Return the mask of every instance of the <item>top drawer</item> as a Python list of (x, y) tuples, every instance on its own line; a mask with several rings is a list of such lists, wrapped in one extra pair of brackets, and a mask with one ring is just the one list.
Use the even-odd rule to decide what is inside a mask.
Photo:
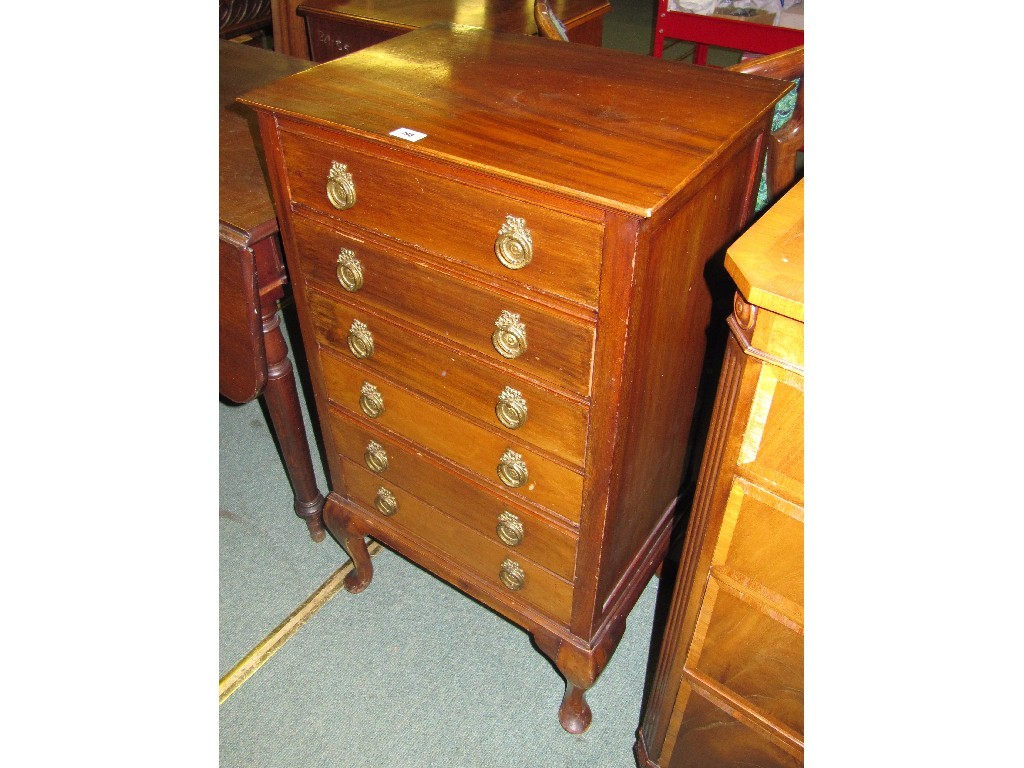
[[(581, 219), (371, 155), (357, 148), (355, 140), (340, 136), (334, 144), (282, 130), (280, 136), (286, 164), (287, 182), (292, 202), (374, 231), (404, 243), (459, 262), (531, 289), (552, 294), (595, 309), (597, 304), (603, 232), (602, 224)], [(350, 208), (338, 208), (328, 195), (328, 180), (335, 162), (346, 167), (338, 182), (333, 182), (335, 202), (343, 206), (356, 199)]]

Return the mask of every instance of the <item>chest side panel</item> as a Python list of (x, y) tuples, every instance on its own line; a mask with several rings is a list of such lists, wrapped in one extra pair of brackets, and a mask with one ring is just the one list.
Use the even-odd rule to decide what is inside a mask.
[(652, 219), (639, 244), (643, 251), (639, 258), (633, 301), (633, 315), (625, 345), (627, 383), (621, 399), (621, 443), (613, 464), (611, 496), (604, 527), (597, 599), (598, 615), (608, 609), (623, 585), (623, 577), (648, 540), (657, 523), (680, 490), (714, 303), (727, 304), (729, 296), (715, 288), (715, 274), (720, 270), (725, 248), (736, 236), (746, 215), (748, 181), (756, 150), (755, 134), (751, 134), (700, 190), (664, 220)]

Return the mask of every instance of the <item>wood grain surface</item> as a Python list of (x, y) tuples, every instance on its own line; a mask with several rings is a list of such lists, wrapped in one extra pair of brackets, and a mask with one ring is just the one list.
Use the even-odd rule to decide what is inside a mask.
[[(712, 162), (721, 148), (753, 128), (771, 109), (783, 86), (780, 82), (586, 46), (575, 46), (529, 36), (504, 35), (470, 27), (436, 25), (398, 37), (246, 95), (242, 102), (327, 126), (343, 124), (351, 131), (414, 154), (440, 158), (513, 180), (524, 180), (565, 196), (648, 216)], [(414, 144), (388, 134), (403, 126), (428, 135)]]
[[(585, 396), (591, 389), (595, 323), (553, 313), (523, 296), (486, 287), (408, 256), (397, 259), (391, 251), (373, 247), (368, 241), (356, 242), (337, 232), (302, 224), (296, 228), (296, 257), (302, 260), (310, 279), (319, 291), (344, 300), (346, 292), (338, 283), (336, 275), (337, 253), (342, 246), (356, 251), (363, 264), (363, 284), (356, 294), (360, 303), (429, 330), (440, 338), (467, 348), (513, 371), (540, 379), (555, 388)], [(515, 313), (525, 329), (526, 349), (516, 358), (503, 357), (491, 340), (502, 312)]]
[[(386, 29), (397, 29), (405, 32), (439, 22), (457, 23), (502, 32), (532, 35), (538, 34), (533, 12), (534, 0), (300, 0), (296, 12), (301, 16), (350, 21), (355, 20)], [(567, 27), (575, 27), (589, 20), (603, 16), (612, 8), (608, 0), (555, 0), (552, 4), (559, 17)]]
[(252, 89), (313, 67), (309, 61), (288, 57), (258, 48), (225, 41), (219, 41), (219, 207), (222, 232), (226, 226), (234, 229), (243, 240), (257, 240), (277, 230), (277, 219), (266, 177), (262, 147), (254, 114), (249, 110), (235, 103), (238, 96)]
[(372, 420), (375, 425), (401, 435), (462, 466), (494, 485), (502, 485), (496, 471), (502, 457), (508, 449), (520, 454), (527, 464), (529, 481), (524, 485), (510, 490), (528, 501), (542, 506), (570, 520), (578, 520), (582, 500), (583, 478), (579, 470), (555, 463), (523, 442), (495, 431), (485, 430), (457, 415), (419, 398), (401, 386), (383, 378), (367, 377), (363, 371), (339, 357), (326, 353), (320, 355), (330, 400), (358, 417), (370, 420), (361, 410), (359, 404), (362, 385), (367, 381), (378, 389), (384, 401), (384, 413)]
[(331, 409), (330, 422), (335, 439), (341, 451), (357, 462), (364, 459), (369, 442), (377, 442), (388, 456), (387, 468), (377, 474), (381, 477), (412, 491), (429, 504), (444, 511), (464, 524), (497, 542), (497, 518), (502, 512), (510, 511), (522, 521), (524, 529), (523, 540), (518, 546), (506, 547), (509, 554), (519, 553), (569, 581), (573, 579), (578, 530), (569, 521), (556, 518), (526, 505), (510, 493), (503, 494), (465, 473), (452, 473), (452, 467), (422, 452), (411, 448), (400, 438), (393, 438), (339, 409)]
[[(391, 380), (397, 380), (424, 397), (435, 400), (483, 425), (506, 432), (546, 453), (582, 468), (588, 417), (586, 401), (561, 395), (518, 375), (507, 367), (460, 348), (454, 348), (412, 326), (401, 323), (391, 316), (373, 311), (363, 305), (355, 305), (318, 291), (310, 291), (309, 298), (311, 310), (316, 320), (318, 340), (340, 357), (353, 357), (347, 341), (353, 322), (364, 322), (374, 341), (374, 352), (360, 362), (370, 376), (376, 372)], [(509, 386), (526, 402), (527, 418), (521, 426), (511, 429), (499, 421), (496, 412), (498, 397)]]

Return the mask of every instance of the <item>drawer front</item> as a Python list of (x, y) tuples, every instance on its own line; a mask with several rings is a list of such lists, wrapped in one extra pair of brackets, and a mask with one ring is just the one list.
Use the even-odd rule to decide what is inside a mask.
[(328, 18), (323, 18), (310, 14), (305, 16), (312, 60), (317, 63), (327, 62), (369, 46), (402, 34), (406, 30), (386, 30)]
[(450, 348), (438, 345), (436, 339), (395, 324), (383, 316), (311, 290), (307, 298), (319, 341), (343, 357), (358, 359), (352, 347), (360, 353), (363, 365), (469, 416), (579, 466), (583, 467), (588, 411), (584, 404), (554, 394), (502, 369), (456, 353)]
[[(354, 140), (340, 136), (334, 145), (281, 130), (291, 201), (429, 252), (460, 262), (523, 287), (549, 293), (595, 309), (597, 301), (604, 226), (450, 179), (372, 156), (355, 149)], [(529, 234), (531, 257), (526, 265), (515, 269), (504, 265), (496, 254), (496, 244), (509, 216), (522, 219)], [(327, 198), (327, 180), (334, 161), (345, 165), (355, 190), (355, 205), (338, 211)], [(510, 230), (502, 239), (514, 255), (522, 247), (523, 237)]]
[(384, 435), (357, 422), (343, 412), (332, 408), (330, 412), (331, 427), (337, 449), (345, 456), (371, 470), (381, 479), (402, 487), (503, 548), (508, 557), (527, 559), (570, 581), (574, 578), (577, 538), (575, 534), (542, 518), (530, 509), (442, 469)]
[(776, 619), (741, 599), (739, 595), (712, 578), (708, 583), (697, 624), (698, 630), (688, 655), (686, 666), (719, 683), (746, 701), (752, 709), (775, 720), (800, 735), (803, 731), (803, 640), (802, 627)]
[[(392, 255), (367, 240), (361, 241), (307, 221), (295, 221), (296, 244), (306, 277), (331, 295), (348, 295), (349, 300), (388, 313), (448, 340), (470, 348), (506, 368), (525, 372), (585, 396), (589, 394), (595, 335), (595, 325), (540, 310), (530, 302), (500, 294), (418, 262)], [(517, 350), (507, 348), (504, 355), (496, 345), (497, 323), (503, 320), (525, 339), (525, 349), (515, 356)], [(339, 255), (343, 249), (349, 262), (340, 266), (347, 275), (361, 274), (361, 283), (351, 292), (343, 288), (338, 279)]]
[[(575, 522), (579, 522), (583, 488), (583, 476), (534, 452), (529, 445), (486, 430), (384, 379), (379, 379), (328, 351), (321, 350), (320, 357), (328, 396), (333, 402), (355, 415), (361, 423), (372, 423), (398, 434), (475, 473), (489, 483), (506, 489), (513, 494)], [(372, 401), (378, 401), (382, 406), (376, 412)], [(370, 417), (365, 407), (378, 414)]]
[[(572, 585), (525, 559), (509, 555), (506, 549), (393, 484), (354, 463), (345, 461), (343, 468), (350, 498), (368, 511), (378, 524), (408, 533), (443, 553), (460, 566), (495, 586), (499, 591), (533, 606), (562, 624), (568, 625), (572, 604)], [(390, 515), (383, 515), (377, 506), (377, 498), (382, 489), (390, 493), (394, 506)], [(518, 589), (512, 588), (501, 579), (503, 569), (507, 577), (520, 585)], [(511, 570), (505, 565), (509, 560), (515, 565)]]

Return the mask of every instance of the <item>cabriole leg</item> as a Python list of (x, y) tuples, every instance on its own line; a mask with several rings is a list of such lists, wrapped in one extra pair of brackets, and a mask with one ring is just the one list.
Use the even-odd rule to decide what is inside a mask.
[(344, 582), (346, 590), (354, 594), (361, 592), (370, 584), (373, 574), (372, 560), (363, 534), (354, 524), (349, 514), (333, 494), (329, 494), (323, 509), (323, 520), (327, 527), (336, 537), (352, 559), (354, 569), (346, 575)]
[(594, 647), (588, 650), (575, 646), (561, 638), (542, 631), (534, 632), (534, 639), (538, 647), (555, 665), (566, 680), (566, 688), (559, 710), (559, 722), (568, 733), (579, 734), (584, 733), (592, 722), (592, 712), (585, 698), (586, 691), (594, 685), (622, 636), (626, 622), (622, 621), (608, 631)]

